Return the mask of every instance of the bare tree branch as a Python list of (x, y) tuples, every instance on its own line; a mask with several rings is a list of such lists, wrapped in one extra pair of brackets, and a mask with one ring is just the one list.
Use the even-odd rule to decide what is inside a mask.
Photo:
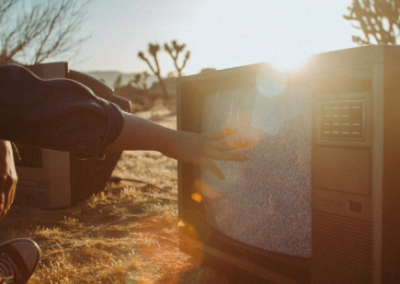
[(59, 6), (56, 6), (53, 1), (49, 8), (48, 13), (46, 29), (39, 38), (40, 46), (36, 51), (35, 63), (39, 63), (51, 56), (56, 56), (78, 48), (82, 42), (88, 38), (76, 38), (76, 34), (79, 30), (85, 18), (83, 5), (87, 5), (88, 1), (78, 6), (78, 0), (61, 0)]
[(47, 0), (37, 1), (29, 7), (24, 6), (19, 0), (0, 0), (0, 18), (3, 22), (0, 32), (0, 64), (15, 60), (25, 63), (35, 64), (40, 63), (48, 58), (71, 53), (79, 49), (81, 43), (88, 38), (78, 38), (77, 35), (85, 18), (87, 5), (90, 0), (63, 0), (55, 1)]
[(19, 1), (17, 0), (4, 0), (0, 1), (0, 24), (1, 24), (4, 17), (7, 13), (12, 7), (14, 5)]

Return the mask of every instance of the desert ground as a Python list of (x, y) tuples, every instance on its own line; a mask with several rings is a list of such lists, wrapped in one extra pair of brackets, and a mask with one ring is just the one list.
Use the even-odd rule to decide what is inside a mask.
[[(0, 223), (0, 241), (23, 237), (32, 239), (38, 243), (42, 250), (42, 257), (38, 268), (29, 282), (30, 284), (59, 283), (66, 284), (85, 283), (136, 283), (140, 284), (163, 283), (167, 284), (188, 283), (233, 283), (231, 269), (218, 269), (212, 265), (202, 265), (202, 255), (198, 253), (185, 253), (179, 250), (177, 186), (177, 162), (156, 152), (134, 151), (136, 152), (124, 152), (112, 175), (123, 178), (143, 181), (147, 184), (124, 180), (118, 183), (108, 183), (104, 191), (73, 207), (60, 210), (48, 210), (14, 204), (8, 214)], [(176, 112), (159, 104), (148, 110), (136, 114), (153, 120), (167, 127), (176, 128)]]

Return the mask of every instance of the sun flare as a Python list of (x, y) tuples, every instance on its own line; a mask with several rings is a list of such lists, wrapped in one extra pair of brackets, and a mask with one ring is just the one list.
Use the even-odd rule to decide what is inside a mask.
[(285, 71), (295, 70), (301, 68), (307, 64), (310, 55), (301, 52), (291, 51), (285, 51), (287, 52), (282, 52), (273, 59), (270, 63), (278, 69), (278, 70)]

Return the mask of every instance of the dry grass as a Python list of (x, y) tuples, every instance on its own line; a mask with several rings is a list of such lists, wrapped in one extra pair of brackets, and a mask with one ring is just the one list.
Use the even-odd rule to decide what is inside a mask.
[[(177, 162), (154, 152), (138, 152), (124, 152), (113, 174), (120, 177), (142, 180), (166, 189), (162, 191), (151, 186), (125, 181), (118, 184), (108, 184), (105, 191), (72, 208), (60, 210), (44, 210), (15, 204), (0, 225), (0, 241), (21, 237), (27, 237), (36, 241), (44, 252), (39, 266), (29, 283), (61, 283), (65, 284), (86, 283), (163, 283), (167, 284), (184, 283), (228, 283), (228, 275), (200, 265), (197, 257), (183, 253), (179, 250), (177, 206)], [(158, 106), (160, 109), (140, 114), (145, 117), (152, 118), (168, 127), (174, 128), (176, 117)]]

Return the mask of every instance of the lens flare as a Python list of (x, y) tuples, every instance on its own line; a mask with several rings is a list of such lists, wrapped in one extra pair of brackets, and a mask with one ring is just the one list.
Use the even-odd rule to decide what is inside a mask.
[[(175, 284), (179, 282), (180, 274), (184, 272), (195, 268), (199, 266), (203, 257), (202, 254), (189, 250), (182, 250), (178, 230), (183, 230), (190, 233), (191, 238), (198, 240), (196, 231), (188, 225), (185, 225), (183, 221), (178, 221), (175, 216), (165, 215), (156, 215), (143, 218), (137, 221), (133, 229), (133, 235), (138, 246), (135, 250), (136, 257), (133, 261), (132, 265), (136, 270), (138, 276), (135, 283), (156, 283)], [(180, 226), (175, 225), (179, 222)]]
[[(305, 66), (308, 62), (311, 54), (297, 50), (292, 50), (290, 51), (288, 50), (280, 54), (276, 54), (271, 58), (275, 58), (269, 63), (272, 65), (278, 70), (291, 72), (292, 71), (298, 70)], [(289, 56), (287, 55), (290, 54)]]
[(258, 144), (262, 137), (262, 132), (261, 127), (259, 122), (253, 119), (251, 115), (247, 112), (242, 110), (234, 110), (236, 111), (231, 111), (225, 120), (223, 128), (223, 133), (227, 133), (227, 129), (237, 129), (236, 133), (232, 135), (226, 135), (225, 139), (227, 143), (231, 148), (239, 150), (244, 150), (255, 147)]
[(201, 194), (196, 192), (197, 193), (193, 193), (191, 196), (192, 199), (197, 202), (200, 203), (202, 202), (203, 198)]
[(265, 67), (259, 72), (256, 83), (257, 85), (257, 89), (259, 93), (269, 98), (273, 98), (279, 96), (283, 92), (286, 87), (287, 83), (287, 77), (284, 73), (274, 69), (270, 67)]
[[(202, 195), (206, 198), (217, 198), (221, 196), (221, 193), (212, 187), (208, 184), (203, 181), (196, 179), (195, 182), (195, 187), (197, 191), (202, 193)], [(191, 198), (197, 201), (197, 200), (193, 198), (193, 194)], [(201, 196), (201, 200), (202, 202), (202, 198)]]

